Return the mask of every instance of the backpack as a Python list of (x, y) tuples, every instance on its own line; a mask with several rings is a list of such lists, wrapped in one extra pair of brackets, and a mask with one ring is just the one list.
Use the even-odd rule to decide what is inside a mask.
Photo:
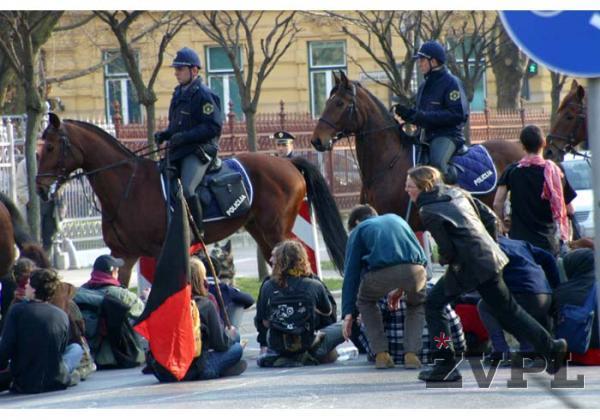
[(555, 334), (557, 338), (563, 338), (567, 341), (569, 351), (582, 354), (587, 352), (591, 341), (592, 329), (596, 308), (596, 295), (597, 289), (595, 283), (582, 306), (578, 306), (569, 304), (565, 304), (559, 307)]
[(267, 343), (269, 348), (283, 355), (291, 355), (300, 353), (309, 350), (312, 345), (314, 340), (315, 322), (315, 311), (314, 304), (310, 298), (303, 292), (288, 288), (288, 289), (274, 291), (273, 295), (269, 300), (269, 317), (270, 325), (267, 335)]
[(114, 357), (117, 363), (117, 367), (124, 368), (139, 366), (144, 358), (144, 353), (141, 341), (139, 337), (130, 323), (128, 317), (130, 306), (110, 294), (105, 294), (101, 305), (100, 314), (101, 331), (102, 339), (108, 340)]

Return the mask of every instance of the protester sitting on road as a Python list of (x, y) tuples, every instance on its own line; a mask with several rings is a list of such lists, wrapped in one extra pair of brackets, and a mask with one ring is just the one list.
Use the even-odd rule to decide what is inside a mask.
[[(392, 306), (386, 297), (379, 300), (377, 304), (381, 312), (384, 328), (385, 335), (387, 336), (389, 352), (395, 363), (400, 364), (404, 363), (405, 357), (404, 338), (407, 334), (406, 329), (407, 308), (406, 297), (404, 296), (397, 302), (396, 306)], [(446, 315), (450, 321), (451, 335), (456, 352), (460, 354), (467, 350), (467, 344), (465, 335), (463, 331), (461, 319), (448, 304), (445, 309)], [(430, 350), (435, 345), (434, 337), (429, 335), (427, 326), (424, 326), (422, 333), (422, 350), (417, 355), (422, 364), (426, 364), (433, 363)], [(368, 341), (364, 326), (361, 323), (361, 329), (358, 339), (365, 348), (370, 361), (375, 361), (375, 354), (371, 348)], [(428, 282), (427, 289), (431, 288), (433, 284)]]
[(421, 337), (425, 319), (425, 309), (426, 257), (414, 233), (406, 222), (396, 214), (377, 215), (375, 209), (368, 205), (358, 205), (351, 211), (348, 221), (348, 227), (351, 231), (346, 250), (342, 296), (342, 314), (344, 321), (344, 337), (349, 340), (353, 321), (356, 317), (356, 308), (360, 314), (371, 347), (376, 354), (376, 368), (381, 369), (394, 367), (394, 362), (388, 352), (388, 341), (385, 335), (380, 311), (376, 302), (390, 293), (390, 299), (395, 302), (406, 292), (408, 305), (405, 341), (406, 353), (404, 363), (406, 368), (420, 368), (421, 364), (417, 356), (421, 349), (422, 343)]
[[(556, 331), (557, 335), (566, 328), (568, 333), (566, 337), (572, 356), (571, 363), (577, 363), (587, 365), (600, 365), (600, 344), (598, 310), (599, 306), (594, 287), (597, 286), (594, 268), (594, 252), (590, 249), (583, 248), (572, 251), (566, 254), (561, 262), (566, 277), (562, 283), (554, 290), (552, 306), (552, 313), (555, 318)], [(562, 315), (560, 310), (571, 304), (570, 309), (585, 308), (587, 299), (593, 294), (590, 307), (585, 310), (586, 318), (593, 311), (593, 322), (569, 322), (572, 320)], [(591, 327), (591, 333), (588, 346), (585, 342), (588, 338), (588, 327)], [(565, 326), (561, 326), (561, 322), (565, 322)], [(583, 349), (572, 350), (579, 347)]]
[(335, 323), (335, 318), (328, 293), (323, 283), (313, 275), (305, 248), (298, 240), (286, 240), (276, 245), (272, 252), (271, 263), (273, 268), (272, 275), (264, 280), (259, 295), (255, 320), (255, 325), (259, 333), (258, 341), (261, 346), (261, 354), (256, 362), (262, 367), (294, 367), (334, 362), (337, 358), (335, 347), (343, 341), (340, 323)]
[[(508, 258), (508, 264), (503, 268), (502, 276), (507, 287), (518, 304), (547, 330), (552, 332), (552, 325), (550, 317), (550, 309), (552, 301), (552, 289), (559, 285), (560, 281), (558, 269), (555, 258), (549, 253), (524, 241), (514, 240), (500, 236), (498, 240), (501, 249)], [(492, 344), (493, 352), (490, 356), (490, 360), (504, 360), (503, 364), (510, 365), (509, 354), (510, 349), (505, 339), (503, 330), (493, 313), (489, 304), (480, 299), (478, 306), (480, 317), (489, 333)], [(526, 355), (533, 352), (533, 346), (528, 341), (520, 342), (520, 352)]]
[[(241, 325), (245, 309), (250, 308), (255, 302), (253, 297), (248, 293), (244, 292), (237, 288), (229, 284), (220, 281), (221, 264), (215, 258), (211, 256), (211, 260), (217, 276), (219, 280), (219, 287), (224, 303), (227, 314), (232, 325), (238, 329)], [(213, 277), (209, 275), (207, 277), (209, 293), (217, 298), (216, 284)], [(206, 273), (211, 274), (205, 256), (201, 259), (206, 269)], [(223, 323), (225, 319), (220, 309), (219, 314)]]
[(461, 380), (461, 376), (456, 368), (455, 349), (449, 338), (451, 333), (444, 311), (447, 304), (463, 293), (476, 289), (484, 300), (492, 309), (503, 328), (523, 341), (530, 341), (536, 353), (545, 356), (548, 361), (546, 371), (552, 374), (558, 371), (565, 361), (567, 350), (566, 340), (553, 340), (548, 331), (518, 305), (502, 278), (502, 270), (509, 261), (495, 241), (498, 220), (489, 208), (462, 189), (443, 184), (440, 172), (435, 168), (428, 166), (419, 166), (409, 170), (406, 182), (406, 191), (417, 207), (424, 227), (431, 233), (437, 244), (441, 262), (448, 265), (447, 270), (427, 296), (426, 317), (429, 331), (442, 339), (434, 354), (434, 359), (440, 359), (433, 369), (421, 371), (418, 378), (425, 381), (445, 382)]
[[(144, 354), (141, 339), (130, 325), (143, 313), (144, 304), (136, 294), (122, 287), (118, 279), (119, 267), (123, 266), (124, 260), (107, 255), (101, 255), (95, 260), (90, 280), (80, 287), (75, 295), (74, 300), (80, 308), (85, 320), (85, 333), (96, 364), (99, 369), (106, 368), (122, 368), (136, 366), (144, 361)], [(117, 325), (125, 328), (105, 328), (109, 325)], [(123, 341), (127, 341), (127, 347)]]
[(570, 238), (570, 231), (568, 215), (574, 215), (574, 209), (569, 203), (575, 198), (576, 194), (561, 170), (553, 161), (543, 159), (543, 152), (546, 142), (539, 127), (532, 125), (524, 127), (520, 134), (520, 141), (527, 154), (519, 162), (508, 165), (498, 182), (498, 186), (494, 200), (494, 209), (500, 220), (504, 220), (505, 203), (510, 190), (511, 225), (510, 223), (509, 238), (524, 240), (551, 253), (555, 256), (559, 254), (561, 242), (566, 243)]
[(7, 275), (0, 280), (0, 336), (3, 329), (3, 324), (10, 307), (14, 302), (19, 302), (25, 299), (25, 290), (31, 274), (36, 268), (35, 263), (30, 259), (22, 257), (15, 262), (12, 269), (12, 275)]
[(206, 286), (206, 268), (199, 258), (191, 257), (190, 263), (192, 295), (200, 314), (202, 337), (202, 353), (201, 357), (205, 359), (203, 368), (196, 379), (212, 379), (220, 377), (239, 375), (245, 371), (247, 367), (246, 361), (242, 359), (243, 349), (239, 342), (239, 337), (235, 327), (225, 329), (220, 322), (218, 313), (213, 304), (208, 298), (209, 293)]
[(68, 344), (69, 336), (69, 321), (66, 313), (49, 302), (53, 297), (60, 284), (60, 279), (56, 271), (47, 269), (33, 271), (30, 281), (26, 287), (27, 300), (13, 305), (7, 316), (4, 332), (0, 341), (0, 371), (10, 364), (10, 371), (13, 378), (11, 390), (21, 393), (35, 393), (63, 389), (70, 385), (75, 385), (79, 380), (79, 375), (74, 371), (80, 362), (83, 352), (82, 347), (77, 343)]

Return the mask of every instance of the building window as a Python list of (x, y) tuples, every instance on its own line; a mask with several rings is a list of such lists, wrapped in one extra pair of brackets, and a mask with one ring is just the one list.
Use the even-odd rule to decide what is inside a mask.
[[(474, 93), (472, 101), (470, 103), (470, 111), (482, 111), (485, 109), (486, 89), (486, 76), (485, 65), (483, 62), (486, 58), (480, 58), (481, 62), (480, 67), (483, 66), (484, 70), (480, 78), (475, 85)], [(455, 59), (458, 67), (461, 69), (464, 61), (462, 46), (456, 40), (449, 38), (448, 41), (448, 49), (454, 52)], [(468, 59), (469, 72), (473, 72), (476, 64), (476, 57), (470, 56)], [(466, 42), (465, 51), (469, 51), (471, 48), (471, 44), (476, 41), (471, 37), (466, 37), (463, 42)], [(476, 50), (480, 50), (480, 48), (476, 48)]]
[[(235, 77), (231, 61), (222, 47), (206, 47), (206, 64), (208, 85), (219, 97), (221, 101), (222, 113), (224, 119), (229, 111), (229, 103), (233, 103), (233, 111), (238, 118), (242, 118), (243, 114), (241, 104), (241, 99), (238, 84)], [(241, 50), (238, 48), (237, 60), (241, 64)]]
[[(134, 87), (125, 68), (124, 62), (118, 51), (103, 51), (103, 59), (106, 60), (118, 55), (119, 57), (104, 66), (105, 88), (105, 100), (106, 115), (109, 121), (113, 121), (114, 108), (113, 104), (115, 100), (119, 103), (121, 116), (122, 120), (122, 124), (141, 123), (141, 107)], [(136, 54), (136, 60), (138, 59)]]
[(334, 81), (333, 72), (341, 70), (347, 71), (346, 54), (346, 46), (345, 41), (327, 41), (309, 42), (309, 66), (310, 88), (311, 110), (313, 117), (320, 116), (331, 91), (334, 86)]

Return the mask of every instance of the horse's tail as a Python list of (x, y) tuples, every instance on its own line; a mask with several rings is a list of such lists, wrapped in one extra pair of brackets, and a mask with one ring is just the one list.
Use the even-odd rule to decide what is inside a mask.
[(305, 159), (300, 157), (295, 157), (291, 161), (300, 171), (303, 175), (307, 186), (307, 194), (309, 202), (314, 206), (318, 223), (321, 228), (328, 253), (338, 272), (343, 273), (346, 246), (348, 237), (345, 229), (336, 203), (323, 176), (317, 168)]
[(50, 264), (49, 260), (41, 245), (35, 241), (23, 216), (12, 200), (5, 194), (0, 191), (0, 201), (7, 209), (11, 217), (14, 233), (14, 238), (22, 256), (32, 259), (39, 268), (49, 268)]
[(13, 225), (15, 240), (20, 250), (26, 244), (34, 242), (33, 238), (22, 214), (10, 198), (4, 193), (0, 192), (0, 201), (7, 209), (11, 217), (11, 221)]

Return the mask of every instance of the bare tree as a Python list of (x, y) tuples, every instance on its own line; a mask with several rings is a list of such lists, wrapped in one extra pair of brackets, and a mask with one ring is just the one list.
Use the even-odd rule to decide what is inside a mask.
[(496, 23), (494, 27), (497, 32), (494, 43), (488, 48), (488, 53), (492, 68), (496, 78), (497, 104), (497, 108), (502, 109), (517, 109), (523, 79), (526, 71), (527, 57), (519, 49), (509, 37), (500, 21), (500, 17), (496, 17)]
[[(94, 11), (95, 15), (109, 26), (118, 42), (121, 56), (128, 74), (135, 88), (139, 102), (145, 107), (146, 113), (147, 140), (151, 148), (155, 147), (153, 135), (155, 128), (155, 105), (157, 97), (154, 91), (154, 85), (163, 61), (164, 53), (168, 45), (175, 36), (190, 20), (185, 17), (187, 13), (179, 12), (160, 12), (156, 15), (150, 12), (138, 11), (131, 12), (123, 11)], [(134, 41), (140, 37), (131, 36), (133, 24), (145, 15), (150, 22), (146, 27), (136, 31), (148, 34), (159, 28), (162, 28), (162, 36), (159, 43), (154, 66), (146, 83), (143, 77), (134, 46)]]
[[(329, 11), (324, 13), (306, 12), (310, 16), (321, 19), (325, 16), (340, 27), (341, 31), (359, 45), (371, 58), (385, 74), (385, 78), (373, 78), (357, 57), (350, 57), (351, 61), (356, 64), (367, 78), (380, 85), (387, 87), (404, 103), (411, 101), (416, 93), (412, 83), (415, 66), (414, 53), (421, 42), (431, 39), (439, 39), (448, 21), (454, 12), (449, 11), (358, 11), (347, 14)], [(401, 39), (403, 46), (393, 44), (396, 39)], [(399, 50), (404, 50), (404, 55), (398, 57)]]
[(551, 123), (555, 121), (557, 111), (560, 104), (560, 97), (562, 89), (563, 88), (567, 78), (567, 76), (556, 72), (550, 71), (552, 87), (551, 88)]
[(4, 35), (0, 37), (0, 52), (23, 89), (25, 96), (25, 106), (27, 117), (25, 150), (30, 200), (29, 204), (28, 221), (35, 238), (40, 238), (40, 216), (39, 199), (36, 193), (35, 184), (35, 176), (37, 169), (37, 164), (35, 154), (36, 143), (42, 118), (44, 93), (40, 88), (38, 54), (42, 45), (47, 41), (63, 13), (62, 11), (1, 11), (0, 16), (0, 26)]
[(277, 13), (270, 29), (264, 38), (256, 39), (257, 28), (266, 12), (244, 11), (204, 11), (193, 17), (196, 25), (206, 33), (208, 37), (222, 47), (230, 60), (239, 89), (242, 107), (246, 120), (246, 124), (248, 147), (250, 151), (257, 151), (255, 119), (263, 84), (266, 79), (282, 57), (294, 42), (301, 29), (297, 27), (295, 20), (296, 12), (281, 11)]

